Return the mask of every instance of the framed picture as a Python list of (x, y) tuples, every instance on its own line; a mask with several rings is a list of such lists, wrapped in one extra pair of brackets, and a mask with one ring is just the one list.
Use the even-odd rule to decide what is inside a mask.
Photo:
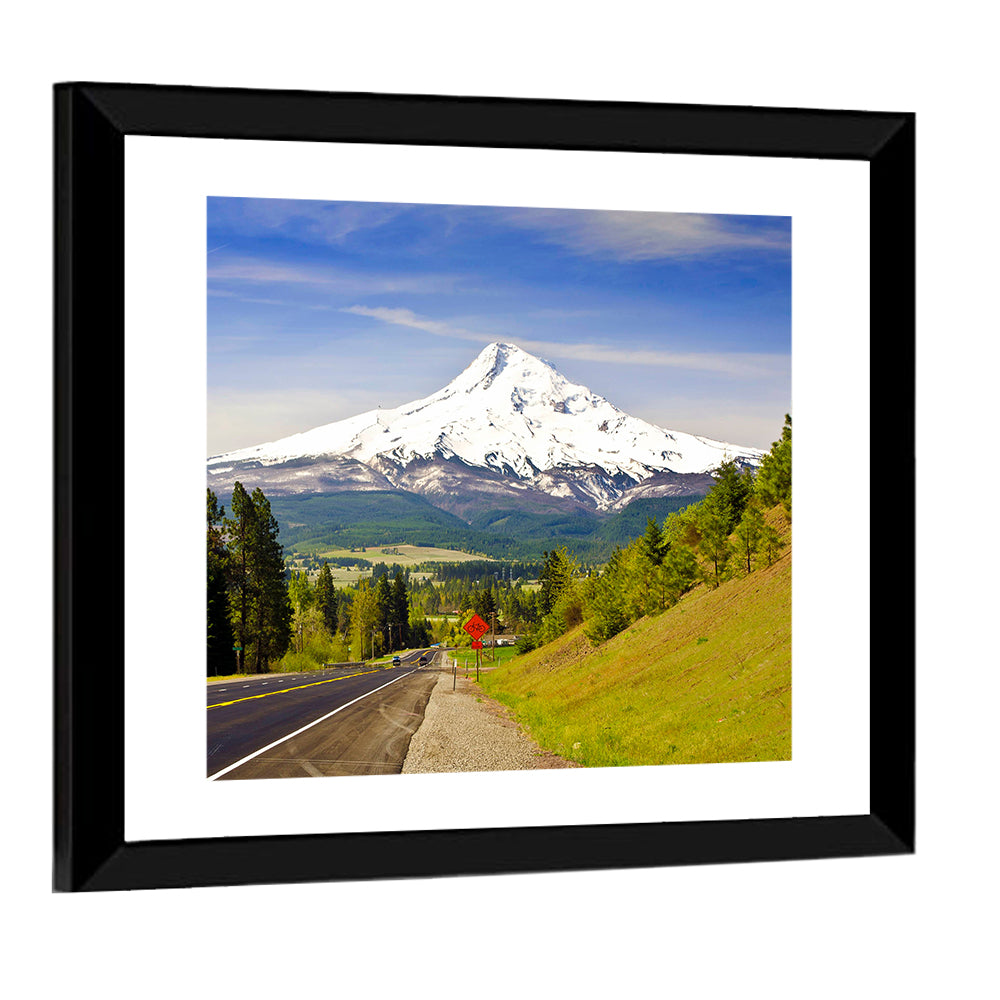
[[(907, 600), (872, 629), (872, 500), (875, 477), (891, 469), (899, 543), (891, 561), (905, 588), (914, 579), (914, 115), (898, 113), (244, 90), (78, 83), (55, 87), (56, 345), (55, 889), (69, 891), (590, 869), (900, 854), (914, 851), (914, 605)], [(488, 732), (462, 751), (448, 712), (460, 703)], [(795, 415), (795, 576), (791, 572), (791, 415)], [(521, 748), (506, 764), (491, 740), (501, 730)]]

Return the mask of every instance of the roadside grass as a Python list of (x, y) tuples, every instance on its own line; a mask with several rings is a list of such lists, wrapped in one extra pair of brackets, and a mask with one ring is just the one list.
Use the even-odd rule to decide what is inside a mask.
[(541, 746), (588, 767), (791, 760), (791, 545), (775, 564), (713, 590), (701, 587), (661, 615), (642, 619), (599, 647), (593, 648), (579, 627), (548, 645), (506, 662), (481, 677), (482, 689), (508, 707)]
[[(516, 655), (515, 647), (496, 647), (496, 661), (491, 659), (491, 650), (487, 647), (482, 650), (483, 655), (481, 667), (481, 673), (493, 670), (510, 663)], [(468, 647), (459, 647), (449, 651), (448, 656), (456, 658), (459, 672), (469, 670), (474, 677), (476, 665), (475, 650)]]

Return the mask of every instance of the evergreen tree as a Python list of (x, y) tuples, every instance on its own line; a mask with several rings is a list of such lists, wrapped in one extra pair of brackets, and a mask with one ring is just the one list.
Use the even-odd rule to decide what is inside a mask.
[(715, 483), (703, 503), (713, 507), (719, 516), (723, 519), (727, 536), (733, 531), (740, 520), (754, 488), (754, 476), (750, 471), (742, 473), (734, 460), (726, 460), (712, 473)]
[(693, 550), (685, 545), (673, 545), (670, 549), (665, 558), (662, 570), (665, 580), (665, 589), (667, 597), (667, 603), (672, 606), (686, 593), (693, 587), (698, 578), (698, 568), (697, 559)]
[(719, 584), (731, 554), (731, 550), (728, 539), (729, 533), (728, 521), (724, 509), (720, 509), (719, 505), (703, 502), (699, 524), (701, 538), (699, 544), (699, 550), (703, 557), (712, 565), (712, 579), (716, 588)]
[(393, 620), (392, 616), (392, 592), (388, 576), (380, 575), (376, 583), (375, 590), (376, 616), (375, 627), (377, 631), (376, 643), (379, 653), (391, 648), (391, 642), (388, 635), (390, 626)]
[(237, 644), (242, 647), (238, 653), (239, 671), (267, 672), (269, 663), (280, 658), (290, 643), (292, 609), (286, 584), (282, 547), (278, 541), (278, 525), (270, 510), (270, 505), (259, 487), (249, 497), (241, 483), (235, 482), (231, 506), (232, 516), (225, 521), (230, 553), (229, 563), (231, 584), (230, 617)]
[(644, 564), (645, 598), (644, 603), (648, 612), (664, 609), (667, 605), (666, 575), (663, 570), (664, 559), (671, 545), (666, 539), (657, 521), (652, 518), (647, 518), (647, 525), (645, 533), (641, 540), (640, 550)]
[(261, 490), (257, 487), (251, 496), (256, 518), (251, 578), (255, 599), (252, 619), (253, 627), (254, 672), (263, 673), (268, 671), (270, 663), (280, 658), (290, 646), (292, 609), (286, 584), (282, 545), (278, 542), (279, 526), (271, 511), (270, 504)]
[(669, 544), (665, 539), (658, 523), (654, 518), (648, 516), (646, 529), (643, 539), (643, 552), (650, 565), (654, 567), (661, 564), (668, 548)]
[(337, 631), (343, 637), (348, 637), (351, 631), (353, 602), (353, 591), (346, 589), (338, 592)]
[(778, 557), (781, 549), (785, 547), (785, 542), (780, 536), (779, 532), (772, 526), (766, 523), (762, 526), (759, 546), (759, 550), (763, 553), (767, 561), (767, 565), (771, 566)]
[(410, 643), (410, 605), (406, 579), (402, 572), (397, 572), (393, 578), (391, 600), (391, 616), (394, 623), (391, 630), (395, 645), (391, 645), (391, 649), (405, 649)]
[(209, 489), (207, 493), (207, 672), (209, 676), (231, 673), (235, 662), (233, 650), (234, 640), (229, 615), (228, 582), (228, 558), (222, 529), (225, 511), (215, 494)]
[(631, 621), (627, 606), (626, 592), (629, 582), (625, 555), (621, 549), (616, 547), (604, 570), (595, 582), (588, 610), (589, 619), (585, 632), (592, 641), (603, 642), (622, 631)]
[(339, 609), (338, 593), (334, 586), (331, 571), (328, 564), (324, 562), (318, 577), (314, 592), (314, 601), (322, 616), (325, 627), (331, 636), (336, 636), (338, 632)]
[(577, 568), (575, 563), (568, 554), (567, 548), (564, 546), (545, 554), (545, 561), (540, 575), (539, 612), (542, 617), (551, 612), (563, 590), (570, 585)]
[(756, 489), (766, 508), (781, 503), (790, 518), (791, 514), (792, 427), (790, 415), (786, 415), (780, 441), (773, 442), (770, 452), (764, 457), (756, 478)]
[(230, 508), (232, 516), (223, 522), (228, 536), (230, 577), (232, 585), (230, 597), (230, 619), (237, 649), (237, 673), (246, 673), (246, 659), (249, 640), (249, 620), (252, 595), (250, 586), (249, 567), (252, 561), (253, 542), (256, 515), (254, 507), (241, 483), (237, 480), (234, 485)]
[(754, 499), (747, 504), (740, 522), (736, 527), (735, 532), (740, 559), (745, 571), (749, 575), (752, 571), (752, 558), (759, 550), (762, 539), (762, 532), (765, 526), (764, 516), (758, 504)]

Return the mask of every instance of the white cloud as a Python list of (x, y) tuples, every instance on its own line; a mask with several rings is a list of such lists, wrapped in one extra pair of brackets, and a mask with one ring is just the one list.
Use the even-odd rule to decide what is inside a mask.
[(341, 203), (310, 200), (223, 198), (214, 198), (211, 207), (211, 223), (230, 232), (254, 236), (267, 235), (270, 231), (307, 242), (337, 245), (343, 244), (352, 233), (377, 228), (390, 222), (409, 206), (378, 203), (350, 202)]
[[(745, 352), (677, 352), (661, 349), (629, 348), (613, 343), (608, 344), (561, 342), (508, 338), (526, 351), (544, 358), (556, 358), (616, 365), (656, 366), (715, 373), (745, 378), (767, 378), (785, 375), (791, 370), (789, 355)], [(415, 329), (438, 336), (486, 344), (498, 340), (495, 335), (476, 332), (417, 315), (409, 309), (399, 308), (352, 306), (341, 311), (373, 318), (386, 323)]]
[(659, 259), (702, 258), (747, 250), (787, 253), (790, 249), (790, 229), (784, 219), (761, 224), (756, 218), (753, 224), (737, 216), (678, 213), (537, 209), (512, 209), (504, 215), (505, 222), (520, 228), (537, 232), (542, 239), (579, 255), (611, 258), (623, 262)]
[[(330, 292), (350, 294), (434, 293), (453, 292), (460, 278), (454, 274), (417, 274), (406, 276), (375, 274), (356, 274), (328, 267), (278, 264), (256, 258), (238, 257), (209, 262), (208, 282), (232, 282), (267, 285), (284, 284), (310, 286)], [(208, 294), (223, 295), (232, 293), (213, 288)]]

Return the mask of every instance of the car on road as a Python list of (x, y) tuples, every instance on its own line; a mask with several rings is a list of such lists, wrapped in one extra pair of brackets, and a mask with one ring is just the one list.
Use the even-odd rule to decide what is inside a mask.
[(428, 662), (428, 658), (425, 654), (421, 654), (418, 661), (418, 666), (425, 666)]
[(401, 661), (399, 656), (397, 655), (393, 657), (392, 662), (392, 666), (396, 666), (400, 665)]

